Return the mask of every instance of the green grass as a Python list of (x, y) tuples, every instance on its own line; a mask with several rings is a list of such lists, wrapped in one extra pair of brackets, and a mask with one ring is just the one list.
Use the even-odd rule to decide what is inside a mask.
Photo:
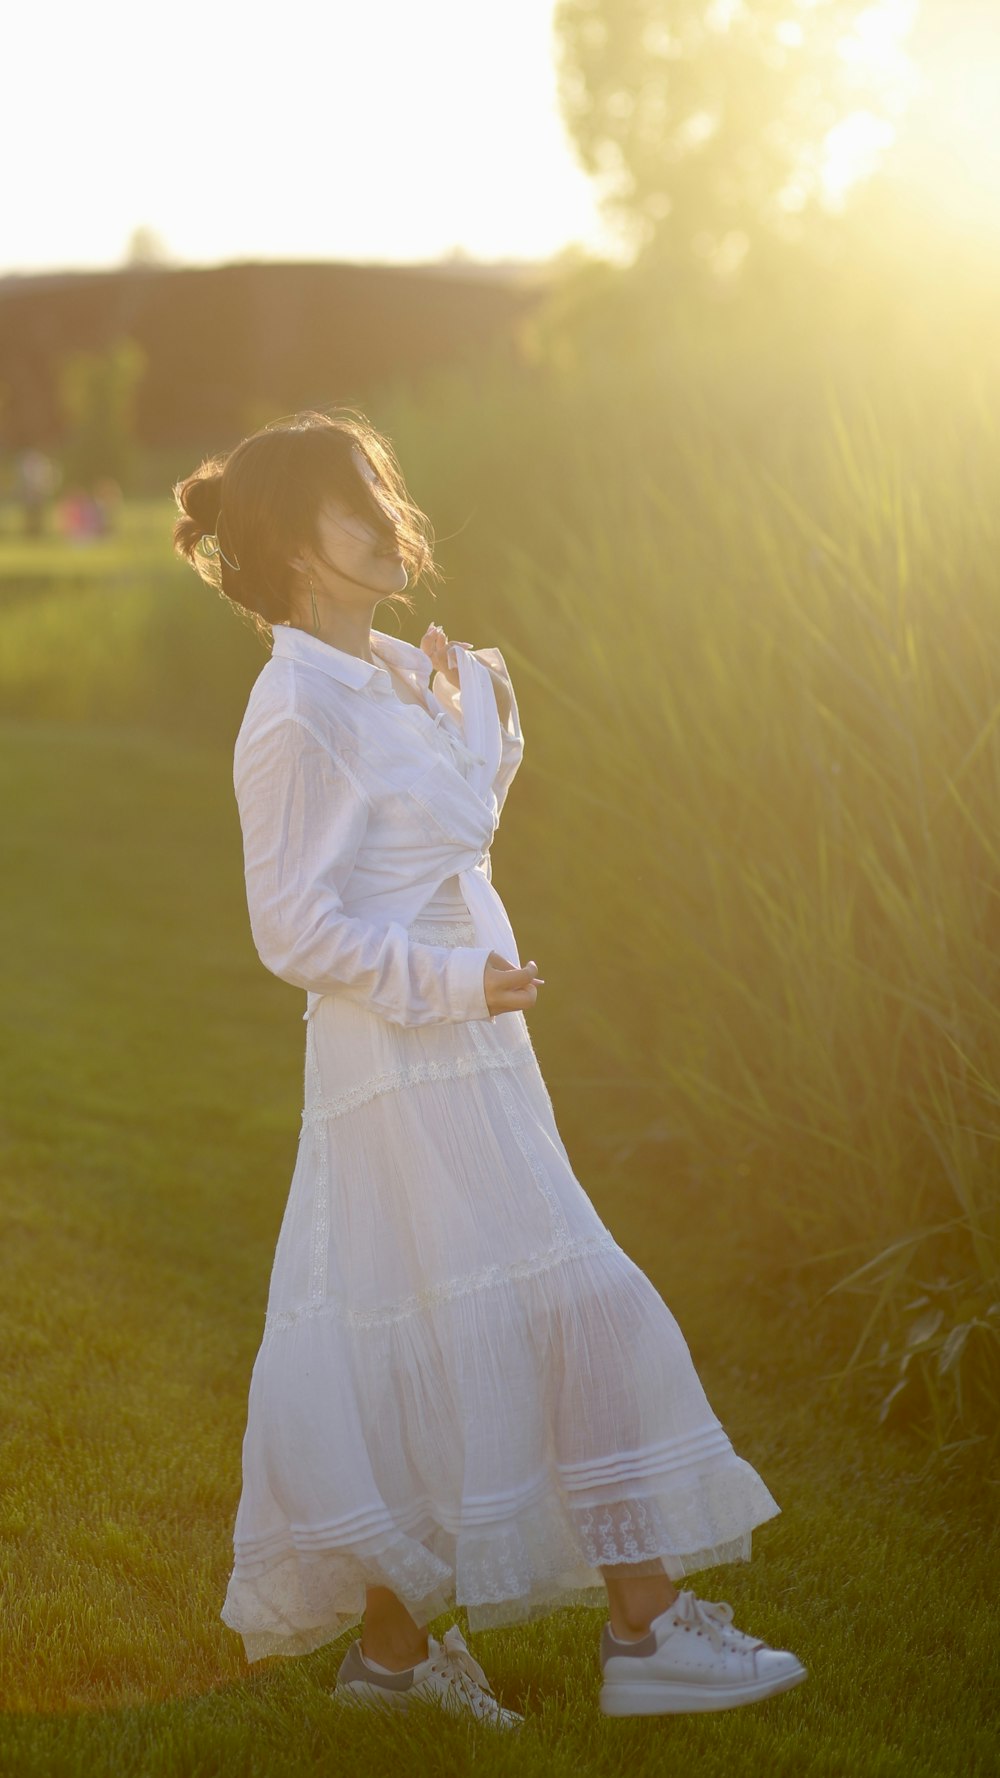
[[(325, 1696), (347, 1638), (302, 1660), (245, 1667), (240, 1640), (218, 1620), (229, 1568), (248, 1380), (262, 1325), (267, 1276), (293, 1162), (301, 1093), (301, 998), (260, 969), (245, 929), (236, 827), (225, 756), (135, 732), (8, 722), (0, 733), (4, 808), (4, 907), (7, 1232), (2, 1248), (4, 1656), (0, 1767), (15, 1774), (295, 1773), (330, 1770), (466, 1770), (473, 1755), (469, 1728), (335, 1723)], [(994, 1660), (999, 1537), (985, 1500), (916, 1477), (911, 1446), (899, 1433), (876, 1436), (815, 1381), (831, 1358), (836, 1332), (801, 1295), (756, 1281), (725, 1214), (679, 1180), (659, 1186), (629, 1168), (580, 1176), (602, 1214), (678, 1315), (713, 1406), (784, 1511), (755, 1535), (753, 1562), (699, 1575), (698, 1592), (734, 1603), (737, 1622), (800, 1654), (811, 1676), (795, 1693), (710, 1719), (611, 1723), (597, 1715), (599, 1611), (570, 1610), (523, 1629), (480, 1634), (474, 1644), (502, 1699), (531, 1718), (516, 1750), (478, 1735), (476, 1771), (658, 1772), (668, 1758), (711, 1773), (904, 1774), (909, 1778), (988, 1772), (995, 1742), (982, 1675)], [(535, 1033), (547, 1078), (550, 1043), (540, 1017)]]
[[(438, 531), (449, 584), (399, 624), (414, 640), (432, 615), (452, 633), (501, 647), (514, 674), (528, 748), (494, 851), (494, 873), (520, 941), (548, 980), (532, 1034), (580, 1182), (678, 1317), (715, 1410), (784, 1510), (755, 1536), (753, 1563), (698, 1575), (696, 1591), (733, 1602), (737, 1623), (800, 1653), (811, 1679), (791, 1694), (715, 1718), (609, 1724), (597, 1715), (599, 1613), (576, 1611), (474, 1640), (502, 1698), (532, 1718), (516, 1747), (476, 1737), (475, 1769), (659, 1773), (669, 1758), (716, 1773), (970, 1775), (994, 1770), (997, 1347), (997, 903), (1000, 681), (994, 652), (996, 405), (955, 380), (942, 407), (933, 380), (837, 395), (763, 354), (722, 383), (440, 379), (418, 403), (401, 394), (377, 413)], [(261, 645), (169, 552), (171, 503), (130, 506), (121, 538), (90, 548), (0, 538), (3, 1036), (5, 1229), (0, 1255), (3, 1592), (0, 1769), (14, 1773), (165, 1773), (466, 1770), (473, 1747), (466, 1730), (333, 1723), (324, 1697), (347, 1639), (302, 1660), (245, 1668), (240, 1641), (221, 1624), (249, 1379), (301, 1113), (301, 999), (260, 968), (247, 929), (230, 753)], [(885, 1425), (878, 1404), (903, 1381)], [(949, 1334), (961, 1361), (940, 1369)]]
[(34, 537), (25, 536), (20, 509), (9, 499), (0, 503), (0, 544), (3, 566), (2, 589), (5, 600), (11, 598), (13, 589), (57, 579), (65, 583), (107, 583), (136, 576), (136, 572), (162, 561), (162, 533), (159, 527), (163, 511), (163, 501), (131, 500), (122, 504), (111, 535), (74, 541), (61, 534), (53, 505), (47, 507), (42, 535)]

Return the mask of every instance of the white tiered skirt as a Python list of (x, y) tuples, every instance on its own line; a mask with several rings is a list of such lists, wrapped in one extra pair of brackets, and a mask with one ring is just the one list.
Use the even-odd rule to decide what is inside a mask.
[[(700, 1383), (679, 1325), (652, 1283), (617, 1244), (572, 1171), (522, 1013), (411, 1029), (392, 1025), (354, 1002), (326, 996), (307, 1024), (305, 1106), (299, 1151), (274, 1259), (263, 1339), (251, 1377), (232, 1573), (221, 1616), (243, 1638), (247, 1660), (309, 1652), (362, 1621), (367, 1584), (392, 1588), (419, 1625), (460, 1604), (472, 1631), (526, 1621), (566, 1606), (604, 1604), (601, 1565), (662, 1563), (671, 1578), (750, 1556), (752, 1528), (781, 1511), (756, 1471), (736, 1454)], [(424, 942), (473, 944), (471, 923), (421, 919), (409, 931)]]

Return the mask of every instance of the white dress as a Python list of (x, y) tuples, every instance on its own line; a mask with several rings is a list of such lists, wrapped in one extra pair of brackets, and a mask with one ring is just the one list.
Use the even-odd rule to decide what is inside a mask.
[[(361, 1622), (367, 1584), (391, 1588), (420, 1625), (460, 1604), (472, 1630), (524, 1622), (565, 1606), (605, 1604), (600, 1565), (661, 1561), (671, 1578), (750, 1556), (752, 1528), (781, 1511), (756, 1470), (735, 1452), (699, 1381), (683, 1334), (661, 1295), (609, 1232), (571, 1168), (522, 1012), (402, 1027), (360, 1001), (326, 992), (313, 1006), (307, 1024), (302, 1135), (274, 1260), (263, 1335), (250, 1383), (234, 1561), (221, 1619), (242, 1636), (247, 1659), (307, 1653)], [(441, 946), (474, 945), (476, 934), (457, 874), (446, 880), (408, 929), (410, 938)], [(412, 720), (428, 745), (465, 771), (470, 758), (454, 726), (415, 710)]]

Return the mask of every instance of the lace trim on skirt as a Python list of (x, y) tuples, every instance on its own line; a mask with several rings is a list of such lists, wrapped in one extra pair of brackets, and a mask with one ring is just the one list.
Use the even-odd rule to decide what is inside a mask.
[(508, 1049), (458, 1056), (444, 1061), (430, 1060), (385, 1071), (336, 1095), (321, 1095), (305, 1109), (302, 1115), (302, 1127), (308, 1128), (341, 1116), (383, 1095), (426, 1081), (456, 1078), (492, 1069), (522, 1067), (536, 1058), (530, 1039), (524, 1038)]
[(507, 1264), (491, 1264), (411, 1295), (392, 1304), (370, 1309), (353, 1308), (333, 1297), (303, 1304), (293, 1309), (269, 1312), (265, 1315), (264, 1342), (275, 1334), (317, 1316), (331, 1316), (351, 1326), (376, 1326), (394, 1323), (423, 1310), (485, 1288), (537, 1275), (580, 1255), (597, 1250), (616, 1248), (618, 1244), (611, 1232), (606, 1230), (596, 1235), (558, 1241), (552, 1248), (523, 1260)]

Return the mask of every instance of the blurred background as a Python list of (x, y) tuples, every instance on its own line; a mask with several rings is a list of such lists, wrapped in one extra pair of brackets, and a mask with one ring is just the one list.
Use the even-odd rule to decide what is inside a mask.
[[(428, 623), (503, 652), (517, 689), (527, 749), (492, 860), (520, 944), (548, 980), (531, 1031), (580, 1182), (687, 1329), (714, 1404), (760, 1466), (802, 1463), (822, 1421), (832, 1452), (895, 1451), (898, 1473), (995, 1505), (1000, 1414), (1000, 586), (1000, 13), (992, 0), (509, 0), (501, 11), (460, 0), (259, 14), (220, 0), (165, 22), (104, 0), (86, 11), (24, 12), (4, 26), (11, 68), (0, 127), (7, 181), (0, 269), (0, 724), (6, 1332), (14, 1487), (4, 1523), (42, 1594), (61, 1658), (42, 1676), (26, 1630), (13, 1693), (23, 1704), (148, 1697), (242, 1671), (217, 1614), (235, 1500), (245, 1392), (294, 1155), (301, 1096), (301, 997), (263, 972), (249, 940), (231, 749), (264, 650), (248, 625), (171, 554), (172, 483), (259, 426), (306, 407), (359, 409), (392, 440), (414, 497), (433, 520), (445, 583), (375, 617), (416, 642)], [(80, 1602), (96, 1585), (121, 1621), (81, 1654)], [(56, 1491), (61, 1542), (40, 1541), (32, 1500)], [(794, 1434), (773, 1416), (779, 1398), (809, 1404)], [(182, 1613), (187, 1654), (162, 1665)]]

